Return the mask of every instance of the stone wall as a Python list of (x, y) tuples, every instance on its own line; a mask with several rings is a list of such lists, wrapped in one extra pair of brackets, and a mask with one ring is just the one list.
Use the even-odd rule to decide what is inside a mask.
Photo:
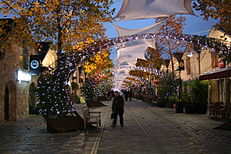
[[(16, 45), (12, 45), (11, 49), (5, 52), (5, 56), (3, 60), (0, 60), (0, 113), (0, 122), (7, 120), (15, 120), (24, 116), (27, 116), (29, 113), (29, 88), (32, 82), (37, 82), (37, 77), (33, 77), (33, 81), (17, 81), (17, 72), (19, 69), (24, 71), (28, 71), (29, 70), (23, 68), (23, 63), (25, 63), (21, 57), (23, 49)], [(27, 58), (25, 59), (29, 60), (29, 55), (34, 51), (30, 49), (27, 50), (30, 50)], [(6, 92), (6, 87), (7, 87), (9, 94), (8, 92), (8, 96)], [(8, 104), (8, 109), (6, 109), (5, 104)], [(7, 110), (8, 111), (10, 112), (7, 114)], [(7, 100), (6, 102), (7, 98), (9, 98), (8, 101)], [(5, 117), (7, 117), (6, 115), (8, 115), (8, 118)]]
[[(11, 94), (15, 94), (17, 93), (15, 88), (12, 87), (16, 87), (16, 72), (18, 64), (18, 56), (19, 56), (15, 48), (12, 47), (12, 48), (5, 52), (5, 56), (3, 60), (0, 60), (0, 98), (0, 121), (3, 121), (4, 119), (4, 107), (5, 101), (4, 103), (5, 95), (5, 89), (7, 85), (8, 87), (9, 93), (9, 97)], [(9, 98), (10, 107), (11, 106), (15, 106), (11, 104), (16, 104), (16, 100), (14, 100), (11, 98)], [(10, 118), (14, 119), (17, 117), (12, 117)], [(12, 109), (14, 112), (15, 110), (14, 108), (14, 110)]]

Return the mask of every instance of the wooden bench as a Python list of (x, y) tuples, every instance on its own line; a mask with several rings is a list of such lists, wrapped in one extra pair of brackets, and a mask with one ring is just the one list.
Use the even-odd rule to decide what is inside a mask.
[(92, 111), (90, 112), (88, 107), (83, 107), (82, 110), (84, 122), (84, 130), (86, 134), (87, 127), (92, 124), (95, 124), (97, 128), (100, 126), (101, 126), (101, 112), (92, 112)]

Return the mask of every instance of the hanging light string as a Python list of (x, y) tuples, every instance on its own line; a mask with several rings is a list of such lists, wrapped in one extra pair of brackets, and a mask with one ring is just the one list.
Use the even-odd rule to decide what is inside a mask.
[(50, 72), (43, 73), (40, 77), (38, 81), (38, 89), (37, 96), (39, 97), (39, 101), (38, 105), (40, 114), (41, 114), (45, 117), (57, 117), (62, 116), (69, 112), (73, 110), (71, 105), (72, 103), (68, 89), (68, 82), (70, 77), (74, 72), (78, 64), (82, 63), (87, 60), (91, 56), (92, 56), (103, 49), (111, 47), (119, 43), (135, 40), (148, 39), (171, 39), (183, 41), (196, 44), (201, 47), (204, 47), (214, 49), (214, 51), (218, 52), (219, 56), (225, 59), (231, 57), (230, 46), (229, 47), (221, 43), (218, 39), (208, 38), (204, 36), (190, 35), (179, 34), (179, 35), (168, 33), (163, 33), (159, 34), (142, 34), (132, 35), (120, 37), (98, 40), (91, 44), (81, 52), (77, 51), (77, 52), (73, 50), (73, 53), (67, 54), (62, 57), (58, 60), (59, 64), (57, 68), (54, 71)]

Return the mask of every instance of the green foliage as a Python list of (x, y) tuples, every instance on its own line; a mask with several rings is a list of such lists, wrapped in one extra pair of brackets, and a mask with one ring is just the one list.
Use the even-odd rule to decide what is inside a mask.
[(169, 96), (175, 95), (177, 92), (177, 90), (180, 84), (181, 83), (179, 79), (175, 79), (177, 78), (172, 74), (166, 74), (161, 78), (160, 78), (158, 90), (158, 98), (157, 102), (163, 104), (169, 103), (170, 102), (169, 98), (172, 98)]
[(70, 95), (72, 96), (71, 97), (72, 101), (74, 101), (76, 103), (80, 103), (80, 97), (74, 93)]
[(181, 92), (180, 94), (181, 102), (186, 103), (190, 103), (191, 102), (191, 98), (189, 94), (185, 92)]
[(67, 101), (70, 102), (65, 94), (65, 93), (62, 92), (65, 87), (66, 89), (68, 85), (62, 85), (56, 86), (57, 88), (58, 89), (54, 90), (53, 86), (55, 86), (54, 80), (54, 76), (53, 76), (50, 74), (44, 74), (40, 76), (38, 80), (38, 86), (36, 91), (39, 99), (39, 102), (37, 106), (39, 113), (40, 114), (44, 116), (46, 118), (50, 118), (63, 117), (68, 111), (72, 110), (72, 106), (71, 103), (67, 103)]
[(94, 82), (90, 80), (86, 80), (83, 86), (82, 88), (81, 86), (81, 92), (85, 97), (86, 102), (88, 102), (92, 101), (96, 99), (95, 91)]
[(206, 81), (200, 81), (196, 79), (197, 80), (193, 80), (188, 84), (189, 88), (189, 92), (191, 97), (192, 103), (207, 103), (208, 93), (208, 82)]
[(78, 90), (79, 88), (78, 84), (76, 82), (72, 82), (71, 85), (72, 89), (74, 90)]

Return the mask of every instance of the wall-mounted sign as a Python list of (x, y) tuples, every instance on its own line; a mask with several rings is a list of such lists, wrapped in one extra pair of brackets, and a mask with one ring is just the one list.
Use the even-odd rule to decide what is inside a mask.
[(32, 60), (30, 63), (30, 67), (33, 69), (37, 69), (40, 65), (38, 60)]
[(179, 63), (179, 70), (184, 70), (184, 60), (180, 60)]
[(30, 58), (30, 73), (33, 75), (39, 75), (39, 74), (41, 70), (40, 56), (38, 55), (31, 55)]
[(19, 70), (18, 69), (17, 76), (18, 81), (31, 81), (31, 75), (27, 72)]

